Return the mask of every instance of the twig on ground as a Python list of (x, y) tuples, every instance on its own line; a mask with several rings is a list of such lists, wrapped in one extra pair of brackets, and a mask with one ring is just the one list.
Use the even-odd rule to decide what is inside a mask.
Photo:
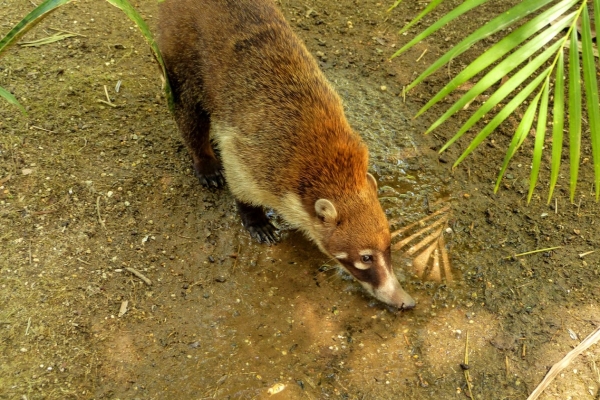
[(29, 128), (30, 130), (35, 129), (43, 131), (50, 133), (56, 133), (56, 132), (43, 128), (33, 125), (32, 124)]
[(141, 279), (146, 285), (150, 286), (152, 285), (152, 281), (140, 272), (134, 268), (130, 267), (125, 267), (124, 269)]
[(81, 37), (87, 37), (87, 36), (82, 34), (57, 28), (49, 27), (49, 29), (60, 32), (64, 32), (70, 34)]
[(29, 317), (26, 329), (25, 336), (28, 336), (30, 327), (31, 327), (31, 317)]
[(97, 199), (96, 203), (97, 209), (97, 213), (99, 222), (102, 227), (102, 228), (106, 229), (105, 222), (102, 218), (101, 216), (100, 209), (100, 202), (101, 196), (98, 196)]
[(562, 360), (552, 366), (552, 367), (539, 385), (530, 395), (527, 400), (536, 400), (540, 395), (559, 373), (570, 364), (573, 360), (575, 358), (600, 340), (600, 325), (584, 339), (581, 343), (568, 353), (566, 355)]
[(104, 101), (106, 100), (97, 99), (97, 103), (98, 102), (109, 105), (110, 106), (114, 108), (118, 107), (117, 106), (116, 104), (110, 102)]
[(104, 85), (104, 89), (106, 97), (108, 103), (112, 104), (112, 102), (110, 98), (108, 92), (107, 87), (108, 86)]
[(419, 62), (426, 53), (427, 53), (428, 49), (426, 48), (416, 60), (416, 62)]
[(553, 247), (534, 250), (526, 252), (513, 255), (514, 256), (507, 257), (504, 259), (509, 259), (515, 257), (515, 258), (518, 257), (522, 256), (529, 255), (541, 252), (551, 251), (553, 250), (562, 248), (564, 246), (557, 246)]
[(464, 364), (461, 364), (461, 369), (463, 370), (470, 398), (473, 399), (471, 380), (469, 372), (469, 363), (468, 352), (469, 346), (468, 348), (469, 340), (469, 334), (467, 331), (466, 336), (465, 351), (464, 360)]
[(582, 258), (588, 255), (596, 252), (596, 250), (591, 250), (593, 251), (590, 251), (579, 254), (579, 257)]

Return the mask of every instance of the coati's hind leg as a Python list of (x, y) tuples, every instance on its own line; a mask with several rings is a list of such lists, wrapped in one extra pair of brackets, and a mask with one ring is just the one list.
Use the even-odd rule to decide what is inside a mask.
[(225, 182), (221, 163), (217, 158), (210, 142), (210, 115), (199, 105), (192, 106), (176, 105), (175, 115), (180, 131), (192, 157), (194, 170), (196, 176), (202, 185), (220, 187), (224, 186)]
[(262, 243), (274, 243), (278, 242), (277, 228), (272, 224), (266, 215), (262, 207), (253, 205), (236, 200), (238, 210), (244, 226), (255, 239)]

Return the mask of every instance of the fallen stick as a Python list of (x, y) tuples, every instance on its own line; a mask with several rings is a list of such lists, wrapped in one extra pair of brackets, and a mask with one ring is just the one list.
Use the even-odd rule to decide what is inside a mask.
[(527, 400), (536, 400), (539, 396), (547, 387), (558, 374), (572, 362), (572, 360), (600, 340), (600, 326), (599, 326), (576, 347), (568, 353), (562, 360), (555, 364), (554, 364), (545, 377), (535, 390), (530, 395)]
[(140, 272), (137, 270), (131, 267), (125, 267), (124, 269), (141, 279), (146, 285), (150, 286), (152, 285), (152, 281)]

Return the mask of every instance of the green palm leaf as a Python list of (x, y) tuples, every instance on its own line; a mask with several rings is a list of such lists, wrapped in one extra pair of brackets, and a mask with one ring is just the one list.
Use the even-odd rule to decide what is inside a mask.
[(514, 135), (504, 159), (502, 167), (495, 186), (494, 193), (498, 190), (502, 177), (508, 166), (509, 162), (523, 142), (527, 136), (531, 128), (535, 116), (535, 112), (540, 99), (541, 91), (529, 105)]
[[(409, 90), (433, 73), (452, 59), (461, 54), (468, 49), (475, 43), (507, 27), (520, 20), (532, 12), (550, 3), (553, 0), (530, 0), (527, 2), (522, 2), (506, 12), (502, 14), (474, 32), (464, 39), (441, 57), (428, 68), (406, 88)], [(470, 1), (466, 1), (435, 23), (429, 28), (395, 53), (392, 58), (396, 57), (417, 42), (423, 39), (457, 17), (485, 2), (482, 0), (474, 0)]]
[[(548, 21), (554, 21), (577, 2), (577, 0), (562, 1), (515, 30), (507, 36), (494, 45), (470, 64), (454, 78), (428, 102), (425, 106), (421, 108), (417, 114), (417, 117), (445, 97), (462, 84), (481, 72), (490, 65), (511, 51), (534, 34), (548, 25)], [(527, 46), (535, 46), (536, 50), (551, 39), (555, 35), (560, 32), (555, 24), (554, 29), (541, 34), (535, 39), (530, 41)], [(568, 24), (561, 23), (562, 30)], [(550, 36), (544, 41), (544, 35)], [(524, 53), (520, 58), (528, 57)], [(495, 71), (499, 76), (501, 71)], [(449, 116), (448, 112), (443, 116)], [(435, 123), (430, 130), (434, 129)], [(536, 45), (536, 41), (541, 43)]]
[[(573, 20), (575, 15), (571, 14), (569, 18), (565, 18), (561, 23), (555, 25), (534, 38), (524, 46), (520, 48), (505, 59), (491, 71), (487, 74), (470, 90), (464, 95), (441, 117), (429, 127), (426, 133), (431, 132), (452, 115), (463, 108), (492, 85), (509, 74), (512, 70), (545, 45), (559, 32), (567, 26), (569, 22)], [(533, 73), (556, 52), (561, 43), (556, 41), (554, 45), (547, 49), (526, 66), (510, 80), (503, 85), (499, 94), (488, 100), (476, 114), (478, 118), (469, 121), (468, 125), (460, 131), (463, 132), (470, 128), (475, 122), (502, 100), (514, 89)], [(491, 100), (495, 101), (494, 105)]]
[(548, 75), (545, 81), (541, 98), (540, 109), (539, 107), (537, 126), (535, 136), (535, 140), (532, 167), (530, 177), (530, 185), (527, 199), (528, 203), (530, 202), (536, 185), (539, 173), (546, 130), (547, 113), (548, 109), (550, 80)]
[[(494, 113), (490, 120), (475, 136), (453, 165), (455, 167), (474, 150), (512, 113), (530, 97), (534, 96), (507, 150), (496, 185), (497, 189), (508, 164), (529, 133), (539, 105), (528, 196), (530, 202), (538, 180), (544, 148), (548, 109), (552, 100), (552, 146), (549, 193), (548, 202), (552, 197), (558, 180), (563, 147), (566, 107), (569, 117), (570, 198), (573, 202), (580, 163), (582, 132), (582, 96), (579, 63), (580, 51), (583, 62), (583, 73), (595, 178), (596, 198), (600, 199), (600, 109), (597, 79), (598, 73), (597, 63), (594, 58), (595, 46), (592, 42), (592, 33), (587, 0), (523, 0), (509, 10), (496, 16), (445, 53), (408, 85), (407, 90), (412, 88), (479, 40), (509, 27), (504, 36), (455, 76), (417, 112), (418, 117), (466, 82), (475, 79), (475, 84), (448, 107), (425, 132), (429, 133), (477, 99), (483, 93), (490, 90), (501, 79), (508, 77), (478, 108), (471, 112), (467, 120), (439, 151), (444, 151), (489, 114)], [(402, 53), (419, 41), (435, 32), (453, 19), (484, 2), (467, 0), (449, 12), (395, 53), (392, 58)], [(596, 35), (600, 37), (600, 0), (591, 0), (596, 23)], [(581, 17), (582, 44), (577, 46), (577, 24)], [(565, 67), (569, 78), (568, 95), (564, 90)], [(530, 19), (513, 29), (514, 25), (526, 15)], [(564, 48), (569, 48), (569, 63), (565, 63)], [(553, 93), (551, 83), (551, 78), (555, 79)], [(519, 88), (532, 78), (523, 90)], [(506, 104), (497, 112), (500, 104)], [(512, 72), (520, 66), (516, 73)]]
[[(438, 6), (443, 0), (433, 0), (428, 5), (423, 11), (408, 24), (399, 31), (398, 34), (401, 34), (405, 32), (409, 29), (415, 24), (419, 22), (422, 18)], [(398, 1), (393, 7), (388, 10), (389, 11), (394, 8), (400, 3)]]
[(531, 62), (525, 65), (519, 72), (514, 75), (499, 88), (469, 119), (460, 129), (442, 148), (440, 152), (444, 151), (489, 112), (494, 107), (502, 101), (516, 88), (528, 78), (545, 62), (555, 53), (556, 50), (560, 45), (559, 41), (539, 55)]
[(518, 106), (522, 104), (525, 100), (539, 85), (549, 71), (551, 70), (549, 68), (531, 82), (512, 99), (476, 136), (471, 143), (452, 166), (455, 167), (474, 150), (478, 147), (480, 143), (492, 133)]
[(589, 15), (587, 7), (584, 6), (582, 22), (582, 59), (585, 91), (586, 91), (587, 108), (591, 133), (591, 138), (593, 161), (595, 177), (595, 188), (596, 200), (600, 199), (600, 115), (598, 89), (596, 74), (596, 68), (592, 48), (591, 28)]
[(575, 190), (578, 177), (580, 154), (582, 110), (581, 99), (580, 67), (579, 56), (579, 52), (577, 46), (577, 34), (575, 28), (571, 32), (571, 40), (569, 60), (569, 137), (570, 165), (570, 201), (574, 201)]
[(548, 202), (549, 203), (552, 197), (558, 178), (562, 152), (564, 121), (564, 53), (562, 50), (559, 54), (559, 58), (556, 72), (554, 98), (553, 119), (552, 147), (551, 172)]

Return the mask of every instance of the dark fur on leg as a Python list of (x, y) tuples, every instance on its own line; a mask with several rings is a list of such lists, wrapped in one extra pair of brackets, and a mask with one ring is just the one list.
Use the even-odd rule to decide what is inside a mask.
[(239, 213), (242, 220), (243, 226), (247, 229), (251, 236), (262, 243), (276, 244), (279, 240), (277, 228), (272, 224), (261, 206), (255, 206), (242, 202), (236, 200)]

